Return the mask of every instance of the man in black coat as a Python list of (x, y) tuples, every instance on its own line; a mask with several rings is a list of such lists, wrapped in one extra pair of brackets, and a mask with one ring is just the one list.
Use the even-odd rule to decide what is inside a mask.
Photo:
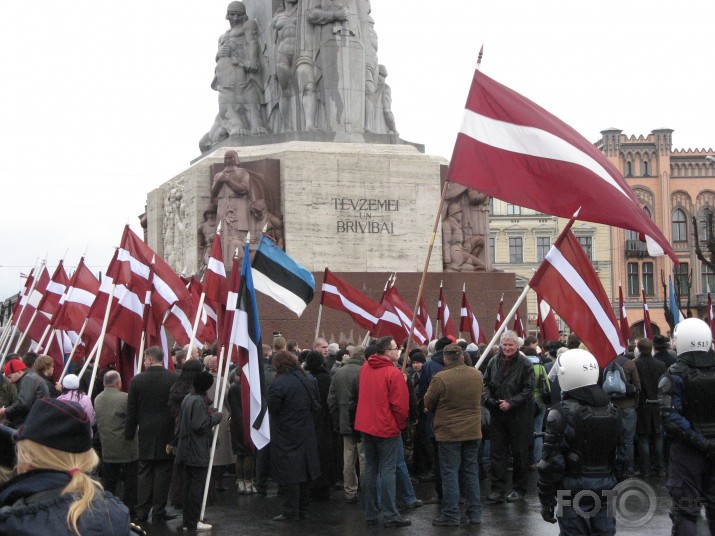
[(138, 445), (139, 455), (138, 478), (138, 503), (135, 511), (138, 520), (146, 520), (151, 509), (154, 521), (173, 519), (177, 516), (167, 514), (166, 508), (172, 472), (173, 458), (165, 449), (172, 439), (174, 430), (174, 420), (168, 406), (169, 395), (171, 387), (178, 379), (178, 375), (163, 368), (164, 354), (162, 348), (154, 346), (146, 349), (144, 362), (146, 370), (132, 379), (129, 388), (125, 435), (126, 439), (133, 439), (138, 427)]

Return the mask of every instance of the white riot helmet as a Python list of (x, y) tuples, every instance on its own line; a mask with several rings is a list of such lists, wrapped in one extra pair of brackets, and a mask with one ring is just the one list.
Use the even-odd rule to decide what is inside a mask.
[(674, 331), (673, 340), (675, 346), (676, 354), (679, 356), (684, 353), (693, 351), (708, 352), (712, 344), (712, 334), (709, 326), (702, 320), (695, 318), (688, 318), (677, 324)]
[(599, 366), (594, 356), (589, 351), (578, 349), (572, 349), (565, 352), (558, 357), (549, 375), (553, 379), (554, 377), (558, 378), (559, 385), (562, 391), (569, 391), (580, 387), (597, 384), (599, 379)]

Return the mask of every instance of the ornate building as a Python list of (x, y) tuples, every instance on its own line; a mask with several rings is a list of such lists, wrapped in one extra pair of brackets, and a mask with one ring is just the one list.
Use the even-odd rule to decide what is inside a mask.
[(617, 309), (618, 284), (622, 285), (632, 336), (641, 335), (643, 315), (641, 286), (646, 295), (654, 331), (665, 333), (669, 330), (663, 307), (663, 300), (667, 298), (667, 288), (662, 285), (673, 275), (677, 293), (681, 296), (681, 309), (686, 315), (689, 303), (693, 315), (698, 315), (706, 301), (708, 286), (715, 291), (715, 274), (696, 258), (692, 221), (693, 217), (697, 218), (701, 242), (707, 240), (709, 231), (708, 220), (715, 210), (715, 162), (706, 158), (715, 156), (713, 149), (672, 149), (672, 129), (655, 129), (647, 136), (625, 136), (621, 130), (614, 128), (602, 131), (602, 137), (596, 145), (622, 173), (633, 189), (643, 208), (670, 241), (680, 260), (680, 267), (675, 266), (668, 257), (653, 258), (647, 255), (644, 243), (639, 241), (635, 233), (611, 227), (613, 262), (611, 295), (615, 297), (614, 305)]

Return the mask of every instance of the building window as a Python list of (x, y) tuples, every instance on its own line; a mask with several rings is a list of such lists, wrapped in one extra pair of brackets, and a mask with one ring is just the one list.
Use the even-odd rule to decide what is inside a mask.
[(577, 238), (580, 244), (587, 256), (588, 256), (589, 260), (593, 260), (592, 251), (592, 237), (588, 236), (579, 236)]
[(652, 262), (644, 262), (642, 265), (642, 286), (644, 291), (647, 296), (655, 296), (654, 287), (654, 266)]
[(684, 296), (688, 294), (689, 263), (681, 262), (679, 266), (673, 266), (674, 279), (675, 291), (678, 296)]
[(632, 177), (632, 167), (631, 162), (625, 162), (625, 169), (624, 167), (626, 177)]
[(490, 237), (489, 240), (489, 256), (491, 263), (495, 263), (496, 261), (495, 249), (496, 239), (495, 237)]
[(681, 209), (677, 208), (672, 215), (672, 238), (673, 242), (687, 242), (687, 218), (685, 212)]
[(537, 258), (537, 262), (540, 262), (544, 260), (551, 246), (551, 241), (550, 237), (536, 237), (537, 244), (536, 242)]
[(509, 239), (509, 263), (523, 263), (523, 239), (520, 237), (513, 237)]
[(712, 235), (711, 221), (712, 217), (712, 211), (708, 208), (703, 208), (700, 213), (699, 222), (698, 221), (699, 231), (699, 237), (700, 241), (706, 242), (710, 240)]
[(628, 295), (632, 297), (634, 296), (638, 296), (640, 292), (639, 277), (639, 267), (638, 263), (628, 263), (627, 268), (627, 277)]
[(713, 291), (715, 290), (715, 274), (712, 269), (706, 263), (701, 263), (701, 277), (702, 287), (701, 291), (704, 293), (708, 292), (708, 290)]
[(641, 175), (645, 177), (649, 177), (649, 164), (647, 160), (644, 160), (641, 164)]
[(521, 215), (521, 207), (517, 205), (515, 205), (508, 203), (507, 206), (507, 215)]

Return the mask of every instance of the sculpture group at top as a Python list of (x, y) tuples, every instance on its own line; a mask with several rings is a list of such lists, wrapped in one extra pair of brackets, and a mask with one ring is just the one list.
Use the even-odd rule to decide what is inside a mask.
[(283, 5), (276, 10), (269, 27), (262, 29), (256, 19), (249, 18), (244, 2), (234, 1), (228, 5), (226, 18), (231, 26), (219, 39), (214, 79), (211, 87), (219, 93), (219, 109), (213, 125), (199, 143), (203, 153), (230, 137), (252, 136), (302, 131), (310, 131), (355, 134), (397, 134), (391, 107), (390, 87), (385, 83), (387, 69), (378, 63), (378, 39), (374, 27), (369, 0), (283, 0)]

